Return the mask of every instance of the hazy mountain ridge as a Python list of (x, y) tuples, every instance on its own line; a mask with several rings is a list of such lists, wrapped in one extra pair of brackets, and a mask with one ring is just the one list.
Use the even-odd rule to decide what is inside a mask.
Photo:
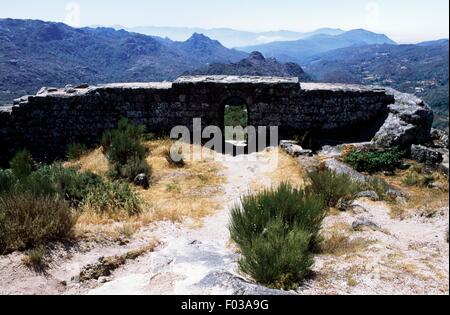
[(310, 81), (311, 79), (300, 66), (294, 63), (279, 63), (275, 58), (265, 58), (260, 52), (252, 52), (250, 56), (236, 63), (227, 64), (221, 63), (215, 63), (196, 70), (184, 73), (190, 75), (243, 75), (266, 76), (296, 77), (300, 79), (300, 81)]
[(306, 60), (316, 55), (337, 49), (355, 46), (361, 46), (373, 44), (397, 44), (384, 34), (378, 34), (361, 29), (357, 29), (336, 35), (332, 35), (320, 34), (309, 37), (305, 39), (294, 41), (274, 42), (267, 44), (238, 48), (246, 52), (259, 51), (267, 57), (273, 57), (285, 62), (288, 61), (295, 62), (301, 64)]
[(197, 33), (185, 42), (175, 42), (140, 34), (106, 28), (89, 28), (75, 29), (64, 24), (31, 20), (0, 19), (0, 102), (11, 102), (15, 97), (36, 92), (41, 86), (59, 86), (67, 84), (90, 83), (173, 80), (186, 71), (196, 69), (208, 63), (219, 62), (235, 62), (247, 57), (246, 53), (226, 48), (218, 42)]
[(133, 27), (129, 28), (121, 26), (114, 26), (114, 28), (118, 30), (123, 29), (132, 32), (140, 33), (145, 35), (154, 36), (165, 38), (169, 38), (170, 40), (183, 41), (188, 39), (195, 33), (203, 34), (208, 37), (213, 38), (219, 41), (225, 46), (230, 48), (237, 47), (261, 44), (276, 41), (291, 41), (305, 38), (319, 34), (334, 35), (338, 35), (344, 33), (344, 31), (340, 29), (328, 28), (323, 28), (310, 32), (298, 32), (285, 30), (261, 32), (255, 32), (235, 30), (230, 28), (214, 28), (210, 29), (202, 28), (170, 27), (161, 27), (149, 26)]

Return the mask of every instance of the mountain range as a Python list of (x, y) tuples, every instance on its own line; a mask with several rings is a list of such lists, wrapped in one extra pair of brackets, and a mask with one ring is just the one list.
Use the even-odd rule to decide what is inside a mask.
[(395, 45), (396, 43), (385, 35), (373, 33), (362, 29), (358, 29), (336, 34), (317, 34), (304, 39), (293, 41), (279, 41), (255, 46), (241, 47), (239, 49), (247, 52), (258, 51), (262, 53), (267, 57), (274, 57), (282, 61), (288, 61), (303, 64), (309, 58), (319, 54), (341, 48), (350, 47), (355, 47), (374, 44), (390, 44)]
[[(299, 40), (278, 41), (262, 45), (245, 47), (241, 50), (225, 48), (218, 39), (211, 39), (204, 34), (194, 33), (186, 41), (175, 41), (166, 37), (151, 36), (110, 28), (73, 28), (61, 23), (26, 20), (0, 19), (0, 104), (9, 103), (15, 98), (23, 95), (36, 93), (42, 86), (60, 86), (83, 83), (96, 84), (108, 82), (136, 82), (172, 80), (185, 73), (200, 74), (230, 74), (296, 76), (303, 81), (309, 80), (391, 86), (401, 91), (413, 93), (426, 100), (438, 114), (443, 123), (448, 125), (448, 84), (449, 44), (447, 39), (410, 45), (398, 45), (386, 36), (363, 30), (344, 31), (333, 29), (323, 29), (311, 34), (301, 34), (293, 32), (271, 32), (270, 35), (297, 36), (307, 36)], [(234, 34), (226, 28), (223, 32)]]
[(264, 76), (295, 77), (299, 78), (300, 81), (304, 82), (311, 81), (310, 77), (298, 64), (292, 63), (280, 63), (274, 58), (265, 58), (260, 52), (252, 52), (248, 57), (236, 63), (224, 64), (226, 63), (214, 63), (196, 70), (184, 73), (187, 75), (241, 75)]
[(194, 70), (209, 63), (220, 62), (236, 62), (246, 57), (248, 53), (226, 48), (218, 42), (200, 34), (194, 34), (187, 41), (179, 42), (106, 28), (73, 28), (64, 24), (31, 20), (0, 19), (0, 102), (11, 102), (15, 97), (36, 92), (41, 86), (63, 86), (67, 84), (117, 82), (129, 82), (173, 80), (186, 71)]
[(208, 37), (218, 40), (225, 46), (230, 48), (262, 44), (277, 41), (292, 41), (302, 39), (321, 34), (326, 35), (338, 35), (344, 33), (344, 31), (340, 29), (328, 28), (323, 28), (310, 32), (297, 32), (284, 30), (264, 32), (253, 32), (236, 30), (228, 28), (214, 28), (210, 29), (200, 28), (172, 27), (166, 27), (144, 26), (127, 28), (122, 26), (113, 26), (117, 31), (122, 29), (130, 32), (134, 32), (146, 35), (167, 38), (176, 41), (184, 41), (191, 37), (193, 33), (201, 33)]
[(348, 47), (327, 52), (311, 58), (304, 63), (304, 69), (317, 81), (379, 85), (384, 86), (390, 86), (400, 91), (414, 94), (422, 98), (432, 106), (438, 117), (438, 121), (448, 125), (449, 101), (449, 39), (435, 41), (420, 43), (416, 45), (392, 45), (388, 44), (376, 45), (368, 45), (357, 47)]

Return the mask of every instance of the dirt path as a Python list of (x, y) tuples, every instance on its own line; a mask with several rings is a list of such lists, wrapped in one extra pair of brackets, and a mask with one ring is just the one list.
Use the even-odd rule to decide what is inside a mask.
[[(223, 209), (215, 215), (205, 219), (200, 229), (189, 228), (189, 223), (181, 226), (177, 226), (170, 224), (162, 224), (153, 231), (152, 235), (157, 237), (166, 245), (160, 250), (145, 256), (132, 263), (128, 264), (114, 274), (114, 280), (91, 291), (87, 294), (231, 294), (236, 291), (235, 278), (237, 256), (229, 244), (230, 239), (228, 230), (229, 216), (230, 209), (239, 202), (240, 197), (250, 190), (250, 186), (255, 180), (270, 186), (270, 181), (264, 174), (269, 170), (261, 155), (254, 154), (250, 156), (227, 157), (223, 160), (224, 172), (227, 181), (224, 187), (224, 194), (222, 198)], [(228, 279), (228, 284), (224, 281), (224, 277)]]

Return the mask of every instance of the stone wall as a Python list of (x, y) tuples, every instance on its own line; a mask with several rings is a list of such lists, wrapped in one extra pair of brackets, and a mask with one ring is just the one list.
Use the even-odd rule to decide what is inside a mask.
[[(68, 86), (64, 89), (44, 88), (34, 96), (27, 96), (17, 100), (12, 108), (0, 110), (0, 146), (2, 150), (2, 160), (7, 160), (16, 151), (21, 148), (27, 148), (40, 159), (49, 160), (59, 157), (63, 154), (68, 144), (76, 142), (91, 144), (97, 143), (103, 131), (114, 128), (121, 117), (129, 117), (134, 123), (144, 124), (149, 132), (168, 134), (172, 127), (179, 125), (191, 127), (193, 118), (202, 118), (203, 125), (223, 126), (224, 105), (242, 102), (247, 103), (250, 125), (259, 126), (279, 126), (283, 136), (288, 136), (306, 130), (312, 130), (331, 134), (346, 130), (356, 134), (367, 134), (370, 140), (385, 122), (386, 118), (393, 116), (415, 115), (415, 113), (399, 113), (396, 95), (383, 89), (349, 85), (317, 84), (300, 84), (297, 79), (264, 77), (198, 76), (194, 77), (182, 77), (174, 82), (125, 84), (112, 84), (97, 86)], [(420, 107), (423, 115), (416, 117), (412, 126), (424, 134), (430, 133), (432, 112), (426, 105), (417, 101), (410, 105), (404, 99), (400, 101), (407, 110)], [(396, 141), (392, 140), (388, 145), (394, 145)], [(396, 130), (387, 128), (391, 133)], [(416, 139), (409, 139), (410, 143)]]

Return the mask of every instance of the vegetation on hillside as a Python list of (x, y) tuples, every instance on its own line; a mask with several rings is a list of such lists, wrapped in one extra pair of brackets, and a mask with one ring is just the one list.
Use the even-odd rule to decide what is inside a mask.
[(360, 172), (364, 172), (373, 173), (381, 171), (392, 171), (396, 169), (407, 152), (397, 147), (395, 148), (380, 151), (376, 151), (353, 149), (344, 157), (344, 161), (354, 168), (356, 170)]
[(449, 46), (447, 41), (430, 42), (426, 45), (370, 45), (338, 49), (310, 58), (305, 67), (306, 71), (312, 75), (314, 79), (323, 82), (330, 82), (377, 85), (392, 87), (402, 92), (414, 94), (426, 101), (436, 113), (435, 127), (448, 128), (449, 88)]

